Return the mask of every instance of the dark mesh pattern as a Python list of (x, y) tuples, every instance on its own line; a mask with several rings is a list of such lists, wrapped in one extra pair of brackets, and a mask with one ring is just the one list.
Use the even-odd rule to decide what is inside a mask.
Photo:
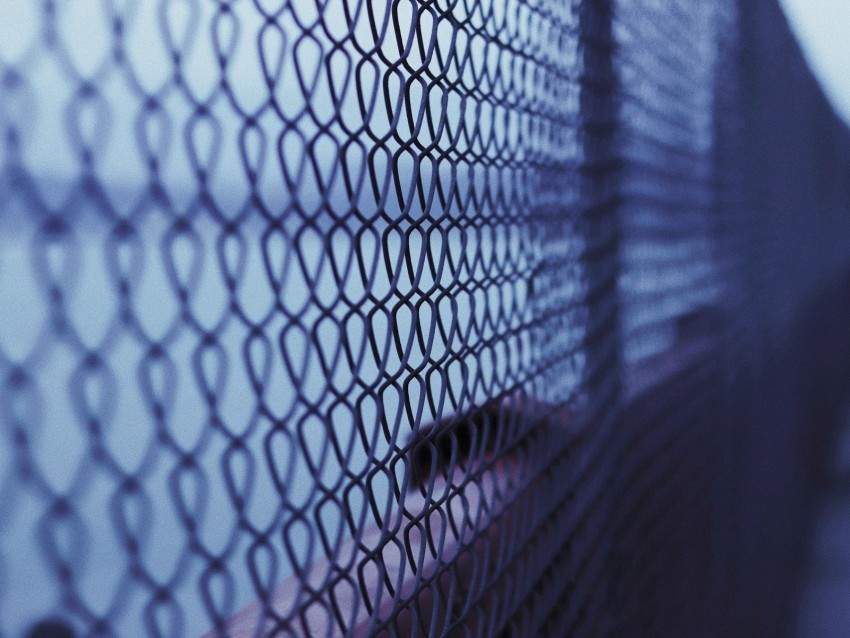
[(783, 556), (800, 530), (789, 521), (805, 507), (800, 446), (809, 403), (794, 394), (818, 325), (802, 321), (815, 287), (827, 288), (849, 264), (850, 137), (821, 97), (776, 6), (766, 2), (578, 0), (0, 0), (0, 636), (661, 636), (778, 635), (794, 572)]
[(716, 624), (721, 615), (713, 608), (724, 583), (714, 564), (725, 551), (719, 523), (727, 513), (717, 511), (717, 485), (731, 468), (722, 454), (726, 416), (722, 411), (721, 342), (729, 280), (721, 275), (715, 194), (715, 77), (719, 69), (724, 24), (733, 20), (731, 2), (681, 3), (624, 2), (613, 23), (619, 48), (622, 101), (622, 238), (621, 313), (625, 410), (616, 443), (620, 450), (616, 463), (618, 483), (613, 527), (620, 542), (613, 596), (622, 618), (618, 635), (630, 636), (635, 626), (651, 636), (724, 635)]

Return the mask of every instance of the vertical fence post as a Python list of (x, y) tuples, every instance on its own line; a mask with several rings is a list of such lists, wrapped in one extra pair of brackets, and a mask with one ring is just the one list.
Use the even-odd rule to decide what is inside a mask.
[(585, 362), (582, 384), (583, 404), (577, 417), (583, 419), (583, 440), (578, 442), (574, 462), (584, 466), (578, 477), (589, 477), (582, 487), (580, 478), (575, 487), (577, 508), (589, 508), (584, 529), (576, 535), (576, 553), (587, 552), (590, 566), (584, 575), (589, 578), (591, 588), (578, 616), (555, 625), (553, 635), (571, 635), (604, 633), (613, 629), (610, 604), (611, 562), (615, 539), (611, 532), (616, 493), (616, 439), (622, 412), (622, 351), (619, 298), (621, 181), (619, 85), (613, 23), (615, 12), (613, 0), (580, 0), (578, 4), (579, 130), (580, 161), (578, 171), (580, 193), (578, 203), (578, 227), (583, 247), (580, 262), (584, 286), (585, 334), (582, 346)]

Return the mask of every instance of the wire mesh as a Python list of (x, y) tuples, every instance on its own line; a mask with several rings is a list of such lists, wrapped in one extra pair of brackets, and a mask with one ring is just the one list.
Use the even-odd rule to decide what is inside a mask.
[[(834, 124), (792, 138), (795, 152), (830, 144), (835, 171), (850, 167), (850, 144), (810, 77), (778, 11), (747, 2), (491, 0), (0, 0), (0, 348), (0, 636), (462, 636), (731, 635), (734, 617), (744, 636), (756, 623), (746, 604), (731, 605), (729, 589), (743, 583), (752, 601), (775, 600), (743, 548), (758, 495), (731, 497), (765, 455), (745, 437), (763, 423), (764, 363), (786, 355), (759, 336), (791, 325), (811, 282), (843, 267), (849, 193), (831, 192), (830, 209), (810, 225), (781, 194), (825, 198), (809, 188), (824, 163), (807, 154), (809, 172), (784, 175), (776, 201), (764, 196), (767, 130), (755, 125), (768, 108), (785, 115), (786, 129), (812, 121)], [(778, 49), (797, 73), (799, 110), (775, 97), (752, 100)], [(823, 230), (803, 250), (788, 251), (808, 225)]]

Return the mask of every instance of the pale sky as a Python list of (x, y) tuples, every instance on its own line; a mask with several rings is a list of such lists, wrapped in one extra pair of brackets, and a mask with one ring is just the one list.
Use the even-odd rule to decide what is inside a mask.
[(828, 97), (838, 112), (850, 124), (850, 0), (780, 0), (802, 45), (811, 67), (820, 80)]

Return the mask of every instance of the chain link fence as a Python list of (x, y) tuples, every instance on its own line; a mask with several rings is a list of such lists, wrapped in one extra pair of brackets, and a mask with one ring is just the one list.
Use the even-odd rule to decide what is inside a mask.
[[(806, 500), (800, 451), (809, 421), (801, 380), (820, 315), (807, 314), (816, 289), (830, 290), (850, 263), (850, 136), (826, 104), (773, 2), (620, 0), (0, 0), (0, 570), (0, 636), (656, 636), (779, 635), (793, 580), (792, 548)], [(840, 342), (840, 329), (820, 342)]]

